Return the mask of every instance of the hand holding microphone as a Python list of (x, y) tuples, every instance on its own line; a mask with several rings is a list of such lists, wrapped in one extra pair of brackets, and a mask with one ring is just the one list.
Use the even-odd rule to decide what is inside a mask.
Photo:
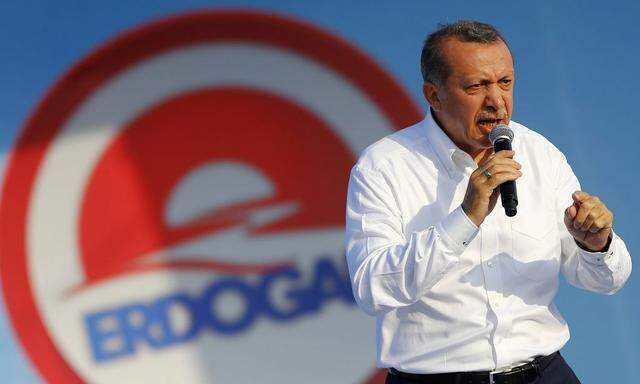
[(511, 149), (511, 141), (513, 137), (513, 131), (506, 125), (498, 125), (490, 132), (490, 139), (494, 146), (495, 151), (489, 158), (472, 173), (462, 205), (463, 209), (469, 218), (479, 227), (488, 214), (494, 209), (499, 194), (502, 194), (502, 203), (508, 216), (516, 215), (517, 198), (515, 184), (515, 180), (521, 176), (521, 165), (513, 159), (514, 153)]
[[(515, 180), (508, 180), (501, 184), (500, 185), (500, 194), (503, 207), (507, 216), (512, 217), (516, 215), (518, 202)], [(506, 125), (498, 125), (489, 133), (489, 138), (494, 147), (494, 152), (497, 153), (501, 151), (511, 151), (512, 149), (511, 143), (513, 139), (513, 131)]]

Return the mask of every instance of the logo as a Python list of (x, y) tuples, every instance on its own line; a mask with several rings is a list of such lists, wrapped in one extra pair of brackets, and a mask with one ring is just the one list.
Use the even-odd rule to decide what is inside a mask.
[(355, 383), (376, 382), (373, 319), (364, 315), (354, 304), (344, 259), (343, 242), (344, 203), (349, 172), (362, 148), (391, 132), (420, 118), (420, 114), (405, 92), (373, 61), (339, 38), (302, 22), (274, 15), (247, 11), (213, 11), (176, 16), (135, 29), (101, 47), (77, 64), (53, 87), (29, 119), (10, 157), (0, 207), (0, 237), (2, 282), (11, 320), (27, 353), (47, 381), (58, 383), (87, 382), (336, 382)]

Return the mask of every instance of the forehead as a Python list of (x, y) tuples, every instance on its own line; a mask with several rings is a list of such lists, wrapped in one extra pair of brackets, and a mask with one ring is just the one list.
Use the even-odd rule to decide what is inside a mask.
[(442, 42), (441, 49), (444, 57), (451, 71), (450, 77), (489, 76), (504, 76), (508, 74), (513, 74), (513, 60), (510, 51), (504, 42), (500, 41), (493, 43), (486, 44), (471, 42), (463, 42), (456, 39), (448, 39)]

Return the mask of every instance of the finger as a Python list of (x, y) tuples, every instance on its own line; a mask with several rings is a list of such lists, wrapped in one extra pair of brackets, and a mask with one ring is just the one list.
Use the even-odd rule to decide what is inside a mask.
[(569, 229), (573, 226), (573, 221), (577, 213), (577, 209), (576, 206), (572, 205), (565, 209), (564, 219), (564, 223), (566, 228)]
[(579, 204), (585, 201), (592, 196), (587, 193), (582, 191), (575, 191), (572, 195), (574, 202), (579, 203)]
[(597, 215), (589, 226), (585, 231), (587, 230), (592, 233), (596, 233), (601, 230), (606, 223), (606, 221), (604, 217), (607, 213), (601, 212), (598, 216)]
[(596, 207), (591, 210), (585, 219), (584, 223), (581, 225), (580, 230), (585, 232), (589, 230), (592, 226), (596, 219), (600, 217), (603, 213), (602, 210), (601, 210)]
[(574, 215), (573, 217), (570, 211), (572, 207), (573, 208), (576, 209), (572, 206), (571, 206), (566, 209), (565, 210), (564, 219), (564, 223), (567, 228), (571, 228)]
[(584, 203), (579, 206), (578, 212), (575, 218), (574, 217), (573, 225), (575, 229), (578, 229), (582, 227), (585, 222), (587, 217), (593, 208), (589, 205), (585, 205)]
[(520, 164), (510, 159), (502, 159), (505, 161), (490, 161), (486, 162), (472, 173), (471, 178), (479, 178), (477, 177), (487, 178), (486, 171), (488, 171), (491, 175), (499, 173), (506, 170), (517, 170), (521, 168)]
[(513, 168), (518, 169), (522, 168), (521, 164), (514, 160), (510, 158), (495, 158), (490, 161), (484, 164), (483, 165), (484, 168), (490, 167), (498, 165), (504, 165), (509, 166)]
[(492, 156), (496, 158), (513, 158), (514, 154), (515, 156), (515, 151), (511, 150), (503, 150), (493, 154)]
[(512, 161), (504, 163), (493, 163), (487, 164), (476, 170), (478, 175), (483, 175), (483, 177), (492, 177), (487, 175), (487, 171), (491, 175), (493, 175), (504, 172), (513, 172), (518, 171), (522, 168), (518, 163)]
[[(602, 212), (602, 210), (606, 208), (596, 196), (591, 195), (579, 203), (575, 203), (579, 209), (584, 207), (586, 215), (592, 214), (591, 212), (594, 210), (598, 210), (594, 213), (598, 217)], [(587, 215), (584, 219), (586, 220)]]
[(514, 151), (499, 151), (499, 152), (491, 154), (480, 166), (481, 167), (486, 165), (492, 162), (498, 161), (499, 162), (505, 159), (512, 159), (515, 153)]
[(493, 163), (514, 162), (516, 161), (511, 157), (513, 156), (498, 156), (502, 154), (502, 151), (497, 154), (490, 155), (482, 164), (481, 166), (482, 166)]
[(486, 194), (490, 194), (497, 186), (509, 180), (515, 180), (523, 174), (518, 170), (511, 170), (509, 171), (504, 171), (493, 174), (492, 173), (490, 178), (483, 174), (480, 178), (474, 180), (474, 184), (478, 190), (482, 191)]
[(486, 172), (487, 171), (492, 175), (494, 175), (505, 172), (515, 172), (520, 170), (513, 164), (495, 164), (486, 168)]
[(608, 212), (605, 212), (595, 220), (591, 228), (590, 227), (590, 231), (594, 233), (599, 231), (603, 229), (607, 229), (612, 228), (612, 222), (613, 217), (611, 213), (607, 211)]
[(513, 181), (519, 178), (523, 173), (518, 170), (513, 171), (508, 171), (500, 172), (487, 179), (487, 186), (492, 189), (494, 189), (500, 185), (507, 181)]

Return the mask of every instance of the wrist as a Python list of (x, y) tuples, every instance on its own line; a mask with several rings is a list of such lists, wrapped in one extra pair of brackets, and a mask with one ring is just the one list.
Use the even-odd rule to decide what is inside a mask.
[(575, 241), (579, 248), (580, 248), (588, 252), (597, 253), (607, 252), (609, 249), (610, 245), (612, 241), (612, 232), (610, 232), (604, 246), (599, 246), (601, 247), (595, 246), (593, 247), (585, 243), (580, 241), (576, 238)]
[(464, 201), (461, 205), (462, 210), (463, 212), (467, 217), (470, 220), (478, 227), (480, 227), (481, 224), (483, 220), (482, 220), (478, 218), (468, 209), (465, 206)]

